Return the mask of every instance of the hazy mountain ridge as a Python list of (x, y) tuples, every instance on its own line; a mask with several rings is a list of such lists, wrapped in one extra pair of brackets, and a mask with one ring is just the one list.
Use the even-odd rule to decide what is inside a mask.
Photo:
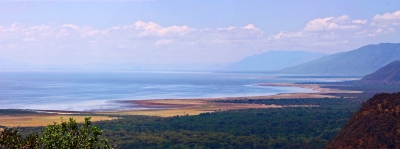
[(45, 65), (15, 62), (5, 59), (0, 59), (0, 69), (3, 70), (82, 70), (105, 71), (138, 71), (145, 70), (188, 71), (267, 71), (275, 73), (302, 74), (339, 75), (365, 75), (373, 72), (395, 60), (400, 60), (400, 43), (383, 43), (375, 45), (367, 45), (352, 51), (338, 53), (330, 55), (325, 55), (321, 53), (298, 51), (270, 51), (265, 53), (253, 55), (245, 58), (238, 62), (234, 63), (204, 63), (170, 64), (150, 64), (128, 63), (96, 63), (80, 65)]
[(381, 68), (375, 72), (364, 77), (364, 78), (357, 82), (357, 83), (362, 84), (381, 85), (400, 85), (400, 60), (396, 61), (395, 61)]
[(8, 59), (2, 58), (0, 58), (0, 69), (5, 70), (24, 70), (35, 69), (39, 67), (37, 66), (35, 66), (20, 62), (16, 62)]
[(281, 73), (308, 74), (312, 74), (335, 75), (365, 75), (373, 72), (393, 61), (400, 60), (400, 43), (381, 43), (376, 45), (367, 45), (352, 51), (344, 52), (339, 53), (327, 56), (302, 64), (296, 66), (285, 68), (279, 71)]
[(334, 137), (326, 147), (328, 149), (336, 149), (359, 148), (400, 148), (400, 103), (400, 92), (398, 93), (390, 94), (386, 93), (378, 94), (364, 103), (357, 113), (352, 116), (349, 121), (341, 130), (338, 135)]
[(313, 60), (320, 58), (326, 54), (321, 53), (301, 51), (276, 51), (272, 50), (261, 54), (257, 54), (250, 56), (246, 57), (240, 61), (233, 64), (227, 67), (228, 70), (239, 71), (270, 71), (279, 70), (288, 67), (293, 66)]

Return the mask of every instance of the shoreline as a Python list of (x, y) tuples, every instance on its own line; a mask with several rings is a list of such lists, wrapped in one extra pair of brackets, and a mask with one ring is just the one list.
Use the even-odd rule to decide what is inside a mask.
[(177, 98), (165, 99), (154, 99), (132, 100), (125, 100), (119, 102), (130, 104), (130, 103), (140, 105), (138, 106), (159, 107), (172, 107), (176, 106), (178, 108), (184, 108), (191, 105), (191, 104), (196, 103), (211, 102), (217, 100), (235, 100), (258, 99), (274, 99), (297, 98), (338, 98), (337, 96), (329, 95), (325, 94), (332, 93), (362, 93), (361, 91), (339, 90), (338, 89), (324, 88), (317, 84), (305, 84), (283, 83), (260, 83), (259, 86), (265, 86), (288, 87), (292, 87), (307, 88), (317, 92), (311, 93), (280, 93), (272, 95), (252, 96), (225, 97), (205, 98), (199, 98), (181, 99)]
[(352, 91), (324, 88), (317, 84), (305, 84), (283, 83), (260, 83), (259, 86), (293, 87), (307, 88), (316, 91), (315, 93), (282, 93), (273, 95), (257, 96), (230, 97), (208, 98), (175, 99), (155, 99), (133, 100), (128, 100), (118, 101), (127, 107), (131, 106), (136, 108), (138, 106), (145, 109), (133, 110), (121, 110), (99, 111), (95, 112), (79, 111), (36, 110), (36, 115), (35, 113), (24, 115), (0, 115), (0, 125), (3, 126), (16, 127), (45, 126), (54, 122), (60, 122), (60, 117), (64, 117), (64, 119), (71, 117), (76, 118), (78, 122), (82, 122), (85, 116), (92, 116), (92, 121), (110, 120), (114, 119), (120, 115), (142, 115), (166, 117), (188, 115), (197, 115), (202, 113), (220, 111), (254, 108), (280, 108), (285, 107), (280, 105), (245, 104), (240, 103), (224, 103), (212, 102), (218, 100), (235, 100), (258, 99), (277, 99), (300, 98), (337, 98), (336, 96), (328, 95), (323, 95), (329, 93), (362, 93), (359, 91)]

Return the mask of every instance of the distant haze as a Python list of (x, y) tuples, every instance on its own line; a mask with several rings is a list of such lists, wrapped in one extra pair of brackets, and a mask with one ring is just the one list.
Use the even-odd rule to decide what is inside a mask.
[(228, 67), (228, 70), (245, 71), (268, 71), (279, 70), (288, 67), (297, 65), (313, 60), (320, 58), (326, 54), (313, 52), (297, 51), (270, 51), (268, 52), (254, 55), (247, 57), (240, 61)]

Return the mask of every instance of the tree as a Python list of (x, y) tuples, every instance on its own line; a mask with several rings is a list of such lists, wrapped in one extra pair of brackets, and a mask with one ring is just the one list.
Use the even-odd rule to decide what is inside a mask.
[(106, 148), (111, 148), (108, 144), (107, 139), (101, 139), (98, 137), (102, 134), (102, 130), (95, 126), (93, 127), (89, 117), (86, 117), (84, 123), (78, 124), (73, 118), (69, 118), (69, 121), (63, 121), (58, 125), (55, 121), (53, 125), (47, 126), (43, 131), (41, 137), (36, 133), (30, 134), (26, 137), (21, 137), (18, 131), (15, 131), (11, 129), (5, 129), (0, 135), (0, 148), (38, 148), (61, 149), (67, 148), (70, 149), (88, 149), (97, 148), (101, 149)]

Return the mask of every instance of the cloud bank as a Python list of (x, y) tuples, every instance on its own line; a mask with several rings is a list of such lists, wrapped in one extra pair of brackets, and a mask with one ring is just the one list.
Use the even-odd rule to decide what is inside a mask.
[(90, 26), (81, 26), (69, 23), (63, 23), (51, 22), (34, 26), (28, 26), (17, 22), (7, 26), (0, 26), (0, 54), (22, 61), (28, 61), (40, 63), (78, 64), (96, 62), (111, 62), (164, 63), (175, 63), (186, 62), (190, 63), (211, 62), (230, 62), (238, 60), (245, 56), (270, 50), (297, 50), (316, 51), (330, 53), (353, 49), (366, 44), (384, 41), (388, 39), (399, 42), (397, 31), (400, 25), (400, 9), (399, 11), (383, 14), (377, 14), (368, 20), (353, 18), (347, 15), (318, 18), (309, 21), (303, 28), (296, 31), (281, 31), (277, 33), (265, 33), (253, 24), (216, 28), (194, 28), (185, 25), (163, 26), (154, 22), (138, 21), (132, 24), (111, 27), (103, 30), (94, 28)]

